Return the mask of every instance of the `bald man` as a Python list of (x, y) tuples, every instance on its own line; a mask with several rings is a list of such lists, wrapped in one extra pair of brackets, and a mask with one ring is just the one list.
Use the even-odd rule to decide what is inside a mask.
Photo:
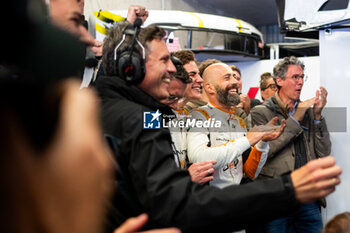
[[(197, 121), (206, 122), (213, 122), (216, 124), (207, 124), (205, 128), (193, 127), (189, 129), (188, 136), (188, 155), (190, 162), (198, 162), (208, 160), (216, 160), (216, 165), (214, 165), (214, 179), (209, 184), (222, 188), (235, 184), (240, 184), (244, 172), (250, 179), (256, 178), (266, 161), (269, 149), (269, 145), (268, 141), (273, 140), (279, 137), (283, 130), (285, 122), (278, 126), (273, 125), (277, 119), (274, 119), (267, 124), (253, 128), (250, 132), (247, 132), (243, 119), (234, 114), (234, 106), (240, 103), (240, 97), (238, 93), (238, 83), (231, 68), (227, 65), (223, 63), (216, 63), (207, 67), (203, 73), (204, 85), (204, 89), (209, 100), (208, 104), (200, 107), (191, 113), (192, 118)], [(242, 153), (251, 148), (248, 159), (243, 166)]]

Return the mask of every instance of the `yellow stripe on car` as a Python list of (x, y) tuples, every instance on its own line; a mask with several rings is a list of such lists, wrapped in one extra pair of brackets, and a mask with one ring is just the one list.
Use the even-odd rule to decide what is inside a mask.
[(107, 29), (103, 26), (100, 25), (96, 23), (95, 25), (96, 29), (96, 31), (97, 31), (102, 34), (105, 35), (106, 35), (107, 31)]
[(124, 21), (125, 19), (126, 18), (119, 15), (114, 14), (108, 11), (100, 11), (98, 12), (94, 12), (94, 15), (99, 19), (102, 21), (107, 22), (113, 21), (116, 22)]
[(203, 21), (199, 16), (192, 12), (188, 12), (195, 17), (198, 21), (198, 26), (199, 28), (203, 28), (204, 27), (203, 22)]
[(234, 20), (238, 23), (239, 32), (242, 32), (242, 26), (241, 22), (237, 19)]

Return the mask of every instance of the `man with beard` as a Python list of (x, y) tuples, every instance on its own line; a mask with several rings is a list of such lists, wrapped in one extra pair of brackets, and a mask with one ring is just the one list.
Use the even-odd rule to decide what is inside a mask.
[[(269, 149), (269, 145), (268, 141), (278, 138), (285, 126), (285, 122), (281, 121), (281, 126), (273, 126), (277, 119), (272, 119), (268, 124), (256, 127), (249, 132), (247, 132), (244, 120), (236, 115), (233, 107), (240, 103), (240, 97), (238, 93), (238, 83), (231, 68), (227, 65), (223, 63), (216, 63), (207, 67), (203, 72), (204, 88), (209, 100), (208, 104), (200, 107), (191, 113), (192, 118), (197, 121), (208, 122), (214, 122), (215, 125), (209, 123), (209, 127), (201, 128), (193, 127), (189, 129), (188, 138), (188, 155), (190, 162), (198, 162), (206, 160), (216, 160), (216, 165), (214, 165), (214, 180), (209, 183), (222, 189), (223, 188), (233, 184), (240, 184), (244, 172), (250, 179), (256, 178), (266, 161)], [(245, 163), (243, 164), (242, 153), (251, 148), (253, 146)], [(266, 137), (261, 134), (268, 131), (275, 132), (273, 136)]]
[[(176, 70), (170, 58), (170, 54), (163, 39), (166, 31), (154, 25), (141, 28), (137, 36), (128, 23), (124, 22), (110, 29), (104, 42), (103, 63), (105, 75), (96, 80), (96, 88), (101, 97), (102, 109), (101, 121), (103, 125), (104, 133), (109, 134), (112, 139), (119, 139), (119, 151), (116, 155), (118, 160), (118, 188), (115, 194), (109, 220), (112, 228), (118, 226), (128, 218), (146, 212), (150, 218), (143, 230), (152, 228), (177, 227), (183, 232), (227, 232), (241, 229), (251, 224), (251, 219), (268, 220), (286, 213), (297, 207), (298, 202), (304, 203), (329, 194), (340, 181), (339, 176), (341, 168), (334, 166), (335, 160), (331, 158), (320, 159), (296, 171), (277, 179), (266, 181), (259, 181), (240, 186), (232, 185), (224, 189), (198, 184), (191, 181), (188, 172), (178, 169), (174, 161), (174, 156), (171, 146), (171, 136), (168, 128), (150, 129), (144, 127), (145, 120), (143, 116), (148, 112), (150, 122), (152, 117), (161, 121), (159, 114), (172, 115), (171, 109), (158, 101), (169, 96), (169, 85)], [(130, 55), (131, 50), (142, 59), (145, 68), (140, 80), (130, 80), (128, 72), (131, 69), (120, 69), (116, 73), (116, 67), (127, 67), (120, 59), (125, 55)], [(274, 133), (261, 132), (262, 135), (272, 137)], [(317, 180), (310, 178), (320, 174)], [(127, 75), (122, 75), (125, 70)], [(255, 204), (246, 208), (251, 203)], [(134, 73), (142, 71), (138, 69)]]

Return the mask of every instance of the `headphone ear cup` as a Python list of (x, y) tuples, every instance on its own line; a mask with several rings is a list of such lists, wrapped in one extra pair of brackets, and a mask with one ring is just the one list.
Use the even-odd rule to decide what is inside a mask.
[(125, 80), (130, 83), (139, 83), (143, 80), (144, 76), (144, 67), (143, 60), (137, 53), (133, 53), (130, 60), (130, 53), (128, 52), (123, 52), (120, 57), (118, 61), (118, 70), (119, 76)]

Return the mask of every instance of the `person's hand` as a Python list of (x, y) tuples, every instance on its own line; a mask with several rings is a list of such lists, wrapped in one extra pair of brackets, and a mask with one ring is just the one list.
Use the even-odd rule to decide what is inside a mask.
[(137, 5), (130, 5), (128, 9), (127, 20), (128, 21), (133, 24), (136, 19), (136, 18), (140, 18), (142, 21), (142, 23), (144, 23), (148, 17), (149, 13), (146, 9), (145, 7)]
[(248, 115), (250, 111), (250, 107), (251, 101), (248, 95), (244, 94), (240, 94), (240, 103), (235, 107), (241, 108), (245, 111), (247, 115)]
[(188, 169), (189, 172), (191, 177), (192, 181), (201, 184), (203, 184), (213, 180), (213, 176), (214, 170), (213, 165), (216, 164), (216, 161), (203, 161), (201, 162), (195, 163), (191, 165)]
[[(272, 132), (268, 132), (262, 137), (262, 141), (266, 141), (265, 142), (274, 140), (278, 138), (283, 132), (286, 126), (286, 120), (284, 119), (281, 120), (281, 125), (278, 127), (274, 129), (276, 130)], [(268, 126), (274, 126), (278, 119), (278, 117), (274, 117), (267, 125)]]
[(102, 56), (103, 47), (103, 43), (101, 41), (95, 40), (94, 43), (94, 45), (89, 47), (89, 49), (93, 52), (95, 56), (100, 57), (98, 56)]
[(251, 146), (253, 146), (258, 142), (261, 140), (265, 141), (269, 141), (277, 139), (281, 134), (285, 128), (286, 124), (285, 120), (281, 120), (281, 125), (276, 126), (274, 125), (277, 121), (279, 117), (274, 117), (271, 121), (264, 125), (255, 126), (252, 128), (250, 130), (247, 134), (246, 137), (248, 140)]
[(336, 162), (334, 158), (330, 156), (310, 161), (305, 165), (291, 173), (291, 177), (293, 184), (296, 198), (299, 202), (304, 203), (309, 203), (325, 197), (334, 191), (336, 185), (340, 184), (340, 180), (339, 176), (342, 172), (341, 168), (335, 165)]
[(321, 114), (322, 110), (326, 104), (327, 102), (327, 97), (328, 93), (326, 89), (324, 87), (320, 87), (320, 91), (318, 90), (316, 91), (316, 95), (313, 110), (315, 118), (315, 120), (321, 120)]
[(307, 110), (309, 108), (313, 105), (314, 105), (316, 97), (309, 99), (305, 101), (301, 102), (298, 103), (297, 109), (293, 116), (294, 118), (300, 122), (302, 121)]
[[(147, 214), (142, 214), (137, 217), (130, 218), (125, 221), (121, 226), (114, 230), (114, 233), (130, 233), (135, 232), (143, 227), (146, 223), (148, 219), (148, 218)], [(176, 228), (163, 228), (165, 229), (160, 229), (154, 230), (144, 231), (144, 233), (180, 233), (181, 231)]]

